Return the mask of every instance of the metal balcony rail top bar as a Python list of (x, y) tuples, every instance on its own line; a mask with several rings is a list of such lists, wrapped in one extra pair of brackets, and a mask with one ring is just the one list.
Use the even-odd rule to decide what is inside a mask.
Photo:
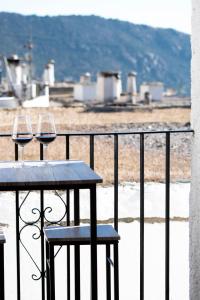
[[(119, 136), (128, 135), (139, 135), (140, 155), (140, 236), (140, 300), (144, 300), (144, 241), (145, 237), (144, 232), (144, 213), (145, 201), (144, 196), (145, 168), (144, 159), (145, 145), (144, 141), (145, 135), (160, 134), (165, 134), (165, 300), (170, 300), (170, 146), (170, 137), (174, 134), (183, 134), (194, 133), (194, 130), (190, 129), (179, 129), (177, 130), (162, 130), (154, 131), (150, 130), (144, 131), (130, 131), (108, 132), (62, 132), (57, 134), (57, 136), (66, 138), (65, 143), (65, 155), (66, 159), (70, 159), (70, 144), (74, 142), (69, 137), (88, 137), (90, 144), (89, 150), (90, 166), (94, 170), (95, 162), (95, 158), (94, 154), (95, 150), (95, 146), (94, 141), (96, 136), (113, 136), (114, 148), (113, 146), (114, 158), (114, 176), (113, 174), (114, 182), (114, 227), (118, 232), (118, 190), (119, 180), (118, 176), (119, 172), (119, 147), (118, 140)], [(45, 300), (45, 260), (44, 237), (43, 232), (45, 212), (44, 201), (44, 194), (41, 190), (40, 199), (40, 216), (41, 226), (40, 230), (41, 234), (40, 236), (41, 252), (41, 267), (36, 267), (40, 273), (39, 279), (41, 279), (41, 300)], [(16, 250), (17, 272), (17, 300), (21, 300), (21, 291), (20, 248), (20, 244), (23, 246), (20, 235), (20, 216), (19, 193), (16, 191)], [(70, 273), (70, 249), (68, 246), (67, 253), (67, 280), (66, 284), (67, 288), (67, 299), (70, 300), (71, 298), (70, 284), (71, 280)], [(69, 191), (66, 191), (66, 212), (64, 216), (66, 219), (67, 226), (70, 226), (70, 195)], [(43, 160), (43, 145), (40, 143), (40, 160)], [(15, 144), (15, 159), (18, 160), (18, 146)], [(10, 137), (11, 133), (0, 133), (0, 137)]]
[[(153, 134), (164, 134), (168, 133), (172, 134), (177, 133), (194, 133), (194, 130), (192, 129), (179, 129), (177, 130), (157, 130), (151, 131), (153, 130), (137, 131), (120, 131), (112, 132), (114, 131), (108, 132), (110, 131), (106, 132), (63, 132), (57, 133), (57, 136), (97, 136), (116, 135), (128, 135)], [(10, 137), (11, 135), (11, 133), (0, 133), (0, 137)]]

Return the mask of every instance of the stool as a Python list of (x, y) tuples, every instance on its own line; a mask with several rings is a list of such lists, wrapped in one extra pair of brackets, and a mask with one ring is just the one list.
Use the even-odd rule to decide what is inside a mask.
[(4, 284), (4, 244), (6, 241), (4, 234), (1, 230), (0, 233), (0, 300), (4, 300), (5, 299)]
[[(86, 226), (60, 227), (48, 227), (44, 229), (44, 233), (46, 241), (46, 264), (47, 286), (47, 300), (55, 300), (55, 283), (54, 260), (54, 246), (72, 245), (77, 246), (90, 244), (90, 226)], [(117, 300), (119, 299), (119, 282), (118, 259), (118, 244), (120, 237), (116, 230), (110, 225), (97, 225), (97, 244), (100, 245), (101, 244), (106, 246), (106, 284), (107, 300), (111, 300), (111, 273), (110, 266), (113, 265), (114, 269), (114, 299)], [(110, 256), (110, 248), (113, 244), (114, 258), (113, 263)]]

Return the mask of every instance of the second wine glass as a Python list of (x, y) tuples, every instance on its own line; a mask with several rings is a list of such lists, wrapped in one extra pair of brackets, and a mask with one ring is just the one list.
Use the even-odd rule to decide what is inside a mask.
[(48, 144), (54, 141), (56, 137), (56, 131), (54, 119), (52, 114), (48, 113), (42, 113), (44, 114), (40, 114), (39, 117), (37, 129), (36, 134), (36, 138), (44, 147), (44, 159), (47, 163), (47, 150)]

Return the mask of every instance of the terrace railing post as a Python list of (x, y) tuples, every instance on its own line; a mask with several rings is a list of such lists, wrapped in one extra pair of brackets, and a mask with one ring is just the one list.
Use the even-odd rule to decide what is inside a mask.
[[(19, 220), (19, 193), (17, 190), (15, 193), (15, 209), (16, 227), (16, 255), (17, 273), (17, 300), (20, 300), (21, 298), (21, 292), (20, 275), (20, 245)], [(15, 160), (18, 160), (18, 146), (19, 145), (15, 144)]]
[(170, 294), (170, 133), (168, 133), (170, 132), (166, 133), (166, 181), (166, 188), (165, 207), (165, 300), (169, 300)]
[(144, 133), (141, 133), (140, 136), (140, 300), (144, 300)]
[(118, 182), (119, 184), (118, 179), (118, 134), (115, 134), (114, 137), (114, 227), (117, 232), (118, 232)]
[[(44, 225), (44, 191), (40, 191), (40, 215), (41, 227), (40, 231), (41, 243), (41, 288), (42, 300), (45, 300), (45, 254), (44, 239), (44, 235), (43, 231)], [(44, 158), (44, 149), (43, 144), (40, 144), (40, 160), (43, 160)]]
[[(67, 300), (70, 300), (71, 296), (71, 286), (70, 269), (70, 245), (67, 245)], [(67, 209), (66, 220), (67, 226), (70, 226), (70, 190), (68, 189), (66, 193), (66, 199)], [(66, 137), (66, 159), (69, 160), (70, 156), (70, 138), (68, 134)]]
[[(79, 300), (81, 299), (80, 288), (80, 247), (79, 245), (75, 245), (74, 248), (74, 263), (75, 285), (75, 300)], [(74, 224), (75, 226), (79, 226), (80, 224), (80, 210), (79, 191), (80, 190), (76, 189), (74, 191)]]
[(95, 170), (94, 169), (94, 135), (90, 135), (90, 165), (91, 169)]

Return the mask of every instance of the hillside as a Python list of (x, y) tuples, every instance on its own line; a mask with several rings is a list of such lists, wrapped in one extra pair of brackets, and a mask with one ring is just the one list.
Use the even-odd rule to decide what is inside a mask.
[(56, 79), (61, 80), (67, 77), (78, 79), (81, 73), (90, 72), (94, 77), (99, 70), (121, 70), (124, 79), (129, 71), (134, 70), (138, 72), (138, 83), (145, 81), (163, 81), (166, 87), (172, 87), (177, 89), (180, 93), (189, 95), (190, 91), (190, 60), (191, 56), (190, 39), (189, 35), (170, 29), (162, 29), (141, 25), (135, 25), (131, 23), (117, 20), (106, 19), (94, 16), (64, 16), (50, 17), (26, 16), (10, 13), (0, 13), (0, 53), (7, 55), (17, 53), (21, 55), (25, 52), (24, 45), (31, 36), (34, 44), (33, 55), (35, 66), (35, 76), (40, 76), (44, 66), (49, 59), (54, 59), (56, 63)]

